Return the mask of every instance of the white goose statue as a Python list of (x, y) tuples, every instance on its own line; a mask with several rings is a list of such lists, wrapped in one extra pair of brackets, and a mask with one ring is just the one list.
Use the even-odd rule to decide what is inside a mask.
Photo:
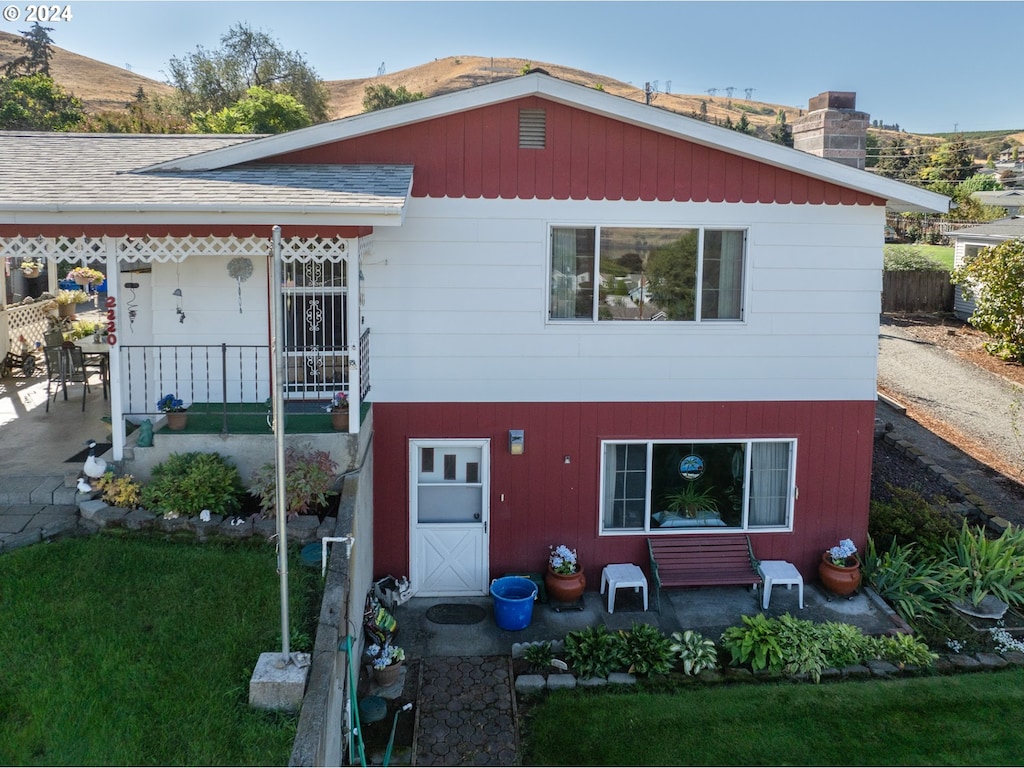
[(100, 478), (105, 473), (107, 466), (107, 462), (103, 459), (95, 456), (95, 448), (97, 444), (95, 440), (90, 439), (86, 443), (89, 449), (88, 455), (83, 467), (84, 474), (89, 478), (94, 480)]

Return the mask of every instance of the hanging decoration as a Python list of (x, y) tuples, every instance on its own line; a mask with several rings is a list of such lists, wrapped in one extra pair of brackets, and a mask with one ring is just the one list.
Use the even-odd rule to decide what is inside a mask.
[(183, 295), (180, 285), (180, 263), (176, 263), (176, 268), (177, 286), (171, 295), (177, 297), (176, 313), (178, 314), (179, 323), (183, 324), (185, 320), (185, 314), (182, 301)]
[(229, 261), (227, 268), (229, 275), (236, 279), (238, 293), (239, 313), (242, 313), (242, 300), (241, 283), (247, 280), (253, 274), (253, 265), (251, 259), (247, 257), (235, 257)]

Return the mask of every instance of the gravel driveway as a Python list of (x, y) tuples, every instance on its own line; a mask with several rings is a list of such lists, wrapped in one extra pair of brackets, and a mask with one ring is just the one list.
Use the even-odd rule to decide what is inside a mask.
[(917, 407), (1019, 467), (1024, 451), (1024, 436), (1014, 434), (1014, 404), (1022, 405), (1019, 392), (1006, 380), (961, 360), (950, 352), (918, 339), (909, 331), (883, 321), (879, 335), (879, 387), (892, 394), (905, 405)]

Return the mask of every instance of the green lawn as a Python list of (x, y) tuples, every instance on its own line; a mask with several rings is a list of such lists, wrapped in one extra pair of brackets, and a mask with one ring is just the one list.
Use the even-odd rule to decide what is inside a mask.
[[(96, 535), (23, 548), (0, 556), (0, 646), (3, 650), (3, 671), (0, 675), (0, 765), (287, 765), (298, 716), (252, 710), (248, 705), (248, 682), (260, 652), (280, 650), (280, 594), (274, 545), (265, 541), (205, 543), (125, 533)], [(297, 550), (289, 559), (292, 637), (310, 636), (318, 608), (320, 583), (314, 570), (302, 568)], [(290, 650), (310, 650), (294, 641)]]
[(952, 271), (954, 258), (954, 249), (950, 246), (926, 245), (917, 245), (913, 247), (920, 249), (922, 254), (943, 265), (945, 269)]
[(1019, 765), (1024, 746), (1024, 733), (1017, 725), (1024, 716), (1024, 670), (1003, 671), (879, 681), (790, 684), (691, 685), (674, 693), (567, 691), (555, 691), (521, 708), (526, 718), (523, 765), (711, 765), (734, 766), (765, 765)]

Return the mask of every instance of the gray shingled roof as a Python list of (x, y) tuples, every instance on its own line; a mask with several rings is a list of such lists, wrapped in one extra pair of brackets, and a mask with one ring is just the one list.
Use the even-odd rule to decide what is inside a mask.
[(965, 228), (949, 231), (948, 236), (971, 236), (1001, 238), (1007, 239), (1019, 237), (1024, 237), (1024, 217), (1013, 216)]
[(133, 169), (253, 140), (253, 136), (47, 134), (0, 132), (0, 216), (5, 212), (94, 210), (104, 206), (122, 206), (130, 211), (259, 210), (377, 212), (400, 214), (411, 186), (412, 165), (297, 165), (247, 164), (200, 172), (138, 172)]

